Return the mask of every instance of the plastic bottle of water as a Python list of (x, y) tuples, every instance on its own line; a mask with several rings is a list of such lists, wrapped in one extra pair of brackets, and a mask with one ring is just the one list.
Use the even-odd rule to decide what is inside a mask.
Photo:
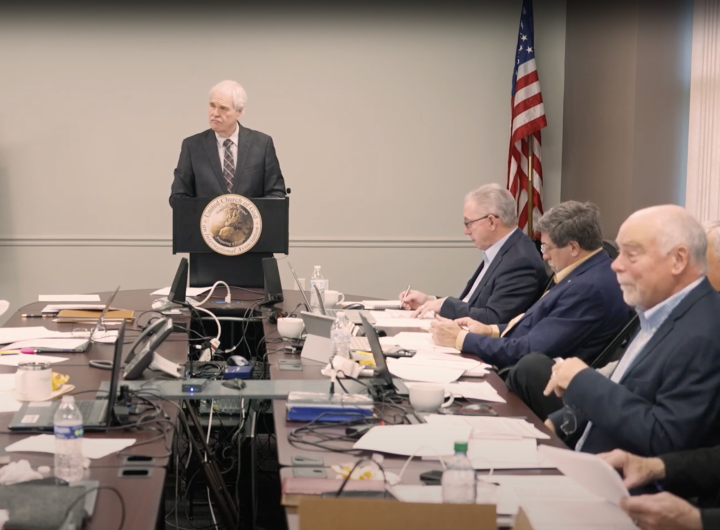
[(333, 345), (333, 351), (331, 355), (331, 359), (336, 355), (341, 357), (348, 358), (350, 357), (351, 327), (351, 323), (343, 311), (338, 311), (336, 314), (336, 318), (331, 328), (331, 338)]
[(467, 456), (468, 442), (455, 442), (454, 449), (456, 454), (446, 462), (447, 466), (441, 478), (443, 503), (466, 504), (474, 504), (476, 501), (476, 479), (475, 472), (470, 461)]
[(327, 287), (327, 282), (321, 271), (321, 266), (314, 266), (314, 270), (310, 282), (311, 299), (310, 300), (311, 306), (310, 310), (314, 313), (320, 313), (320, 306), (317, 293), (315, 287), (316, 285), (321, 294), (324, 298), (324, 294)]
[(83, 420), (80, 410), (76, 407), (74, 396), (62, 396), (62, 401), (54, 416), (55, 451), (54, 460), (54, 468), (55, 476), (68, 482), (81, 480), (83, 476), (83, 457), (82, 452)]

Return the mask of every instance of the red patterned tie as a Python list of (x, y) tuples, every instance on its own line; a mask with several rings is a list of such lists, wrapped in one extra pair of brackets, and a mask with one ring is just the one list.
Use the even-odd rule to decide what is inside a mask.
[(235, 165), (231, 148), (233, 144), (232, 139), (226, 139), (223, 143), (224, 148), (223, 171), (223, 177), (225, 178), (228, 192), (231, 193), (233, 186), (233, 181), (235, 169)]

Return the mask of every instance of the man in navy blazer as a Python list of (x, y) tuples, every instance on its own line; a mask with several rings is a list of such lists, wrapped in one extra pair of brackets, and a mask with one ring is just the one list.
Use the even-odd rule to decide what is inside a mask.
[(598, 209), (594, 204), (569, 201), (550, 209), (540, 220), (537, 227), (541, 234), (543, 256), (555, 273), (553, 286), (525, 313), (517, 316), (506, 325), (487, 325), (465, 317), (454, 321), (442, 319), (432, 324), (431, 331), (436, 344), (455, 347), (466, 353), (475, 354), (483, 361), (501, 368), (513, 365), (520, 359), (531, 352), (542, 352), (551, 357), (567, 357), (574, 355), (591, 362), (602, 350), (629, 319), (629, 309), (625, 304), (615, 276), (610, 267), (612, 260), (602, 248), (602, 234)]
[(181, 197), (198, 197), (211, 198), (230, 193), (242, 195), (249, 198), (285, 196), (285, 185), (271, 137), (260, 132), (245, 128), (238, 121), (244, 110), (246, 95), (243, 87), (233, 81), (223, 81), (211, 89), (208, 111), (210, 129), (185, 139), (182, 144), (180, 156), (171, 189), (170, 204), (174, 208)]
[(487, 324), (501, 323), (526, 310), (539, 298), (547, 282), (547, 276), (543, 262), (532, 240), (517, 228), (516, 201), (508, 190), (497, 184), (487, 184), (467, 194), (463, 208), (465, 233), (483, 253), (483, 260), (458, 298), (451, 297), (439, 298), (412, 290), (406, 297), (403, 291), (399, 296), (405, 308), (415, 310), (415, 316), (421, 317), (431, 311), (447, 318), (458, 318), (468, 316)]
[(702, 226), (680, 206), (667, 205), (637, 211), (621, 226), (617, 241), (620, 251), (613, 265), (626, 302), (638, 311), (641, 328), (609, 378), (591, 369), (580, 359), (572, 358), (555, 365), (546, 390), (563, 396), (565, 408), (549, 415), (546, 425), (557, 433), (562, 430), (568, 435), (567, 443), (584, 452), (599, 453), (618, 448), (642, 456), (651, 456), (720, 443), (720, 430), (717, 423), (720, 413), (720, 327), (716, 318), (720, 312), (720, 294), (715, 291), (705, 276), (707, 239)]

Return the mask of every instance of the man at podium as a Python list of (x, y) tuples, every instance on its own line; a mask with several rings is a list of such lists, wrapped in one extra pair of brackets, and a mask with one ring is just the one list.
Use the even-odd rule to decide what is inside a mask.
[(180, 155), (171, 189), (170, 205), (174, 207), (178, 198), (189, 197), (212, 198), (229, 193), (238, 194), (249, 198), (285, 196), (285, 185), (271, 136), (243, 127), (238, 121), (243, 112), (247, 96), (242, 86), (234, 81), (227, 80), (219, 83), (211, 89), (208, 110), (210, 129), (183, 140)]

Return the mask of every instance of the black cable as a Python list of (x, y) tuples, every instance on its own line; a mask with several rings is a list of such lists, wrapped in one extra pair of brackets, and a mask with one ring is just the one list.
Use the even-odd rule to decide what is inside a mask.
[(113, 491), (117, 496), (120, 502), (121, 508), (121, 513), (120, 524), (117, 530), (122, 530), (125, 519), (125, 504), (122, 496), (118, 490), (111, 486), (96, 486), (88, 489), (72, 502), (66, 511), (61, 525), (60, 530), (64, 527), (65, 522), (69, 516), (71, 511), (79, 501), (85, 498), (90, 493), (94, 491), (107, 490)]
[(341, 484), (338, 490), (335, 494), (335, 497), (340, 497), (346, 485), (351, 478), (352, 474), (359, 465), (364, 462), (371, 462), (376, 464), (381, 471), (383, 475), (383, 481), (387, 489), (387, 478), (386, 473), (384, 469), (380, 463), (376, 461), (371, 458), (360, 458), (355, 464), (350, 471)]

